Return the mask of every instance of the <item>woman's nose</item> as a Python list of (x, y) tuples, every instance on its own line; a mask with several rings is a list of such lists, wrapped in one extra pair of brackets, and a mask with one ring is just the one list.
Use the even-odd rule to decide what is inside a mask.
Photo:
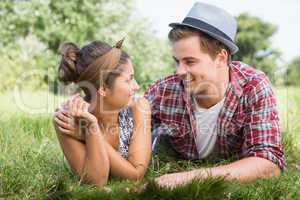
[(134, 80), (133, 87), (133, 89), (135, 92), (139, 90), (140, 88), (140, 87), (137, 82), (138, 81)]

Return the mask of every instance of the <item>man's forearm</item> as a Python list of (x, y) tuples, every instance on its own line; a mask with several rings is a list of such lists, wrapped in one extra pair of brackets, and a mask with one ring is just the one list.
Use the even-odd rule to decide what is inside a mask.
[(197, 175), (198, 177), (209, 176), (216, 177), (220, 176), (225, 177), (226, 180), (235, 180), (243, 182), (251, 181), (260, 178), (275, 176), (277, 176), (280, 174), (280, 170), (278, 166), (272, 162), (263, 158), (257, 157), (249, 157), (234, 162), (229, 164), (210, 168), (195, 170), (198, 172)]

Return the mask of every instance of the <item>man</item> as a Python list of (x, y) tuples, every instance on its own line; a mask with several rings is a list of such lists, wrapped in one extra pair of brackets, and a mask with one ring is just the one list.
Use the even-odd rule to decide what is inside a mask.
[(153, 124), (154, 146), (161, 135), (165, 135), (173, 148), (182, 156), (187, 159), (201, 159), (210, 157), (227, 158), (232, 155), (236, 160), (231, 163), (214, 167), (164, 175), (155, 179), (160, 186), (173, 187), (186, 183), (194, 179), (200, 178), (222, 176), (229, 180), (249, 181), (263, 177), (277, 176), (284, 167), (285, 163), (280, 137), (278, 113), (276, 107), (276, 101), (269, 81), (264, 73), (238, 61), (231, 62), (231, 56), (237, 52), (238, 48), (234, 42), (237, 29), (236, 20), (225, 11), (214, 6), (198, 2), (192, 8), (182, 23), (171, 23), (172, 30), (168, 33), (172, 48), (173, 57), (176, 63), (176, 74), (158, 80), (146, 91), (145, 96), (151, 103)]

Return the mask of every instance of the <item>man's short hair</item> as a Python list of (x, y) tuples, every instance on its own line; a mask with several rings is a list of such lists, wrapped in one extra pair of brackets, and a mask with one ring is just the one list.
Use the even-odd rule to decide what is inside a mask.
[(171, 30), (168, 35), (168, 37), (171, 42), (175, 42), (188, 37), (195, 36), (199, 36), (201, 50), (210, 55), (212, 59), (215, 59), (218, 53), (223, 49), (227, 50), (228, 56), (228, 63), (230, 63), (231, 59), (230, 51), (229, 48), (219, 41), (208, 35), (203, 32), (202, 32), (197, 29), (191, 27), (185, 26), (176, 26), (171, 29)]

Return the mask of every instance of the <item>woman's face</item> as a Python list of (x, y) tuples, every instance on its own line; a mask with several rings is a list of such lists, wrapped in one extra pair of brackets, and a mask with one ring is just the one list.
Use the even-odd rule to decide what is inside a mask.
[(122, 71), (121, 75), (117, 77), (114, 81), (113, 87), (110, 89), (106, 89), (106, 94), (104, 100), (105, 98), (106, 103), (110, 105), (112, 108), (119, 109), (124, 107), (125, 106), (130, 104), (134, 98), (134, 94), (139, 90), (139, 86), (134, 78), (134, 69), (132, 63), (130, 59), (128, 59), (126, 64), (122, 64)]

